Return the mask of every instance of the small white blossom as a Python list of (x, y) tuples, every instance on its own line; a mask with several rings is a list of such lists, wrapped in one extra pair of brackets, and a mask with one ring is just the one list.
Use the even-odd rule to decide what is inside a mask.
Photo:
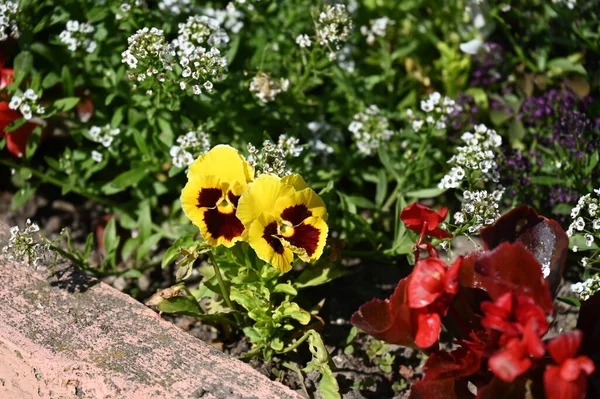
[(0, 2), (0, 41), (4, 41), (10, 37), (17, 38), (21, 35), (17, 25), (16, 20), (18, 13), (18, 1), (4, 0)]
[(93, 53), (97, 47), (97, 43), (92, 39), (95, 28), (90, 24), (86, 22), (80, 22), (75, 20), (71, 20), (67, 22), (65, 29), (59, 34), (59, 38), (62, 43), (67, 46), (68, 49), (73, 52), (83, 49), (88, 53)]
[(104, 127), (94, 126), (91, 127), (88, 132), (91, 140), (101, 144), (105, 147), (110, 147), (115, 137), (120, 134), (120, 129), (116, 128), (111, 128), (110, 125), (105, 125)]
[(331, 55), (332, 53), (335, 60), (335, 51), (340, 50), (343, 43), (347, 41), (352, 31), (353, 25), (351, 18), (344, 4), (334, 4), (332, 5), (326, 5), (315, 23), (317, 27), (316, 33), (319, 44), (329, 49)]
[(311, 41), (308, 35), (305, 34), (301, 34), (297, 36), (295, 40), (297, 45), (302, 48), (307, 48), (311, 46)]
[(258, 98), (264, 103), (273, 101), (277, 95), (288, 90), (289, 86), (289, 79), (280, 79), (278, 80), (263, 72), (259, 72), (252, 80), (249, 88), (251, 92), (255, 93)]
[(255, 168), (256, 175), (265, 174), (272, 174), (280, 176), (286, 176), (293, 172), (286, 168), (288, 158), (293, 157), (298, 157), (303, 150), (303, 146), (299, 146), (299, 139), (290, 136), (280, 135), (277, 144), (275, 144), (269, 140), (265, 140), (260, 150), (250, 143), (248, 145), (249, 156), (247, 158), (250, 165)]
[(374, 44), (376, 40), (376, 37), (385, 37), (388, 26), (393, 25), (395, 22), (387, 17), (383, 17), (375, 19), (369, 21), (369, 26), (361, 26), (360, 31), (363, 35), (367, 37), (367, 43), (370, 45)]
[(170, 150), (170, 155), (172, 158), (173, 165), (180, 168), (188, 166), (195, 160), (194, 156), (199, 156), (207, 152), (210, 148), (210, 138), (208, 134), (202, 131), (192, 131), (177, 138), (177, 145), (172, 146)]
[(102, 162), (103, 158), (103, 154), (100, 152), (94, 150), (91, 152), (91, 156), (92, 160), (93, 160), (98, 163)]
[(49, 249), (48, 245), (40, 242), (41, 240), (39, 235), (40, 229), (38, 225), (27, 219), (25, 230), (20, 230), (18, 226), (14, 226), (10, 228), (10, 237), (6, 246), (2, 247), (2, 252), (5, 256), (7, 260), (20, 262), (27, 261), (31, 265), (35, 267), (39, 266), (42, 261), (47, 257)]
[(590, 234), (585, 234), (584, 236), (586, 244), (587, 247), (591, 247), (594, 241), (594, 237)]
[(364, 110), (354, 115), (353, 120), (348, 127), (357, 146), (360, 153), (368, 156), (372, 155), (376, 152), (380, 145), (390, 140), (395, 133), (390, 128), (389, 120), (382, 114), (380, 109), (376, 105), (371, 105)]
[(593, 295), (600, 290), (600, 274), (596, 274), (582, 282), (579, 282), (571, 285), (571, 291), (578, 296), (580, 300), (587, 300)]

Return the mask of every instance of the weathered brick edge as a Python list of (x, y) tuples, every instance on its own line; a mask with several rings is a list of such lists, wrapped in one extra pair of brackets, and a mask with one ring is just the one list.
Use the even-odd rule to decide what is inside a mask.
[[(106, 285), (72, 270), (60, 268), (60, 278), (48, 279), (46, 270), (34, 271), (26, 265), (10, 263), (0, 259), (0, 399), (51, 398), (93, 398), (138, 399), (199, 398), (205, 399), (226, 398), (302, 398), (298, 394), (278, 383), (271, 381), (246, 364), (228, 356), (163, 320), (154, 312), (130, 297)], [(0, 223), (0, 248), (7, 241), (7, 225)]]

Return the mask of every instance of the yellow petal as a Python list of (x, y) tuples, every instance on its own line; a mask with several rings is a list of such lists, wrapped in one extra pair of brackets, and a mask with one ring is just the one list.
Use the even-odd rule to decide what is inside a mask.
[(274, 235), (277, 233), (277, 222), (273, 215), (267, 213), (261, 215), (253, 221), (249, 228), (246, 229), (245, 236), (249, 244), (255, 251), (258, 257), (283, 272), (291, 270), (291, 263), (293, 259), (293, 253), (291, 249), (284, 246), (281, 240)]
[(234, 213), (223, 213), (220, 207), (212, 209), (208, 208), (202, 208), (199, 221), (200, 232), (207, 243), (212, 246), (216, 246), (223, 245), (229, 248), (234, 246), (236, 242), (243, 240), (244, 227), (237, 218)]
[(254, 170), (240, 154), (233, 147), (226, 145), (217, 145), (208, 152), (197, 159), (190, 165), (188, 177), (194, 176), (211, 175), (219, 177), (221, 181), (231, 183), (236, 181), (244, 185), (253, 180), (254, 176)]
[[(181, 201), (183, 210), (186, 215), (196, 226), (200, 227), (201, 220), (203, 216), (202, 208), (210, 207), (214, 207), (223, 196), (221, 180), (215, 176), (189, 176), (189, 179), (181, 194)], [(205, 194), (210, 194), (211, 198), (207, 198), (204, 195), (204, 202), (199, 204), (199, 200), (203, 192)], [(217, 197), (217, 189), (220, 193), (217, 198), (212, 198), (213, 197)]]
[(291, 174), (282, 178), (282, 182), (285, 184), (291, 185), (297, 191), (303, 190), (304, 189), (308, 187), (308, 186), (303, 178), (298, 174)]
[(290, 221), (294, 225), (298, 224), (307, 217), (318, 217), (326, 221), (328, 216), (325, 204), (319, 196), (310, 188), (307, 188), (300, 191), (296, 192), (291, 196), (283, 197), (278, 199), (273, 208), (273, 213), (280, 216), (282, 219)]
[(313, 262), (320, 258), (323, 252), (325, 246), (328, 233), (328, 227), (325, 221), (317, 217), (309, 217), (303, 221), (300, 225), (294, 227), (293, 234), (284, 238), (282, 242), (301, 258), (304, 262)]
[(239, 200), (236, 215), (247, 229), (253, 221), (258, 218), (261, 214), (271, 212), (277, 200), (282, 197), (294, 195), (294, 191), (293, 187), (282, 183), (279, 177), (265, 174), (258, 177), (241, 196)]

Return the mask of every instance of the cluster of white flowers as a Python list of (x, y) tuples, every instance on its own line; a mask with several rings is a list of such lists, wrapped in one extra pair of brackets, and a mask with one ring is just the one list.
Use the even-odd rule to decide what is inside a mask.
[(588, 299), (597, 292), (600, 291), (600, 274), (596, 274), (582, 282), (579, 282), (571, 285), (571, 291), (575, 294), (579, 296), (580, 300), (586, 300)]
[(494, 150), (502, 144), (502, 138), (494, 129), (488, 129), (485, 125), (481, 124), (474, 127), (474, 133), (466, 132), (460, 138), (468, 145), (457, 147), (457, 154), (452, 157), (448, 162), (452, 167), (449, 173), (444, 176), (438, 185), (440, 189), (458, 188), (465, 178), (472, 178), (471, 173), (475, 171), (479, 171), (480, 175), (476, 177), (484, 182), (498, 182), (499, 178)]
[(303, 146), (299, 145), (299, 139), (290, 136), (280, 135), (277, 144), (275, 144), (269, 140), (265, 140), (260, 150), (250, 143), (248, 145), (248, 151), (249, 155), (247, 158), (249, 164), (254, 167), (257, 175), (264, 174), (273, 174), (279, 176), (285, 176), (292, 173), (291, 169), (286, 169), (287, 159), (293, 157), (297, 157), (303, 152)]
[(564, 5), (568, 8), (570, 9), (574, 9), (577, 3), (577, 0), (552, 0), (552, 3), (557, 4)]
[(311, 131), (311, 138), (308, 143), (309, 146), (314, 153), (325, 155), (330, 155), (335, 152), (334, 148), (328, 143), (323, 141), (324, 137), (329, 142), (341, 142), (343, 139), (341, 132), (336, 128), (330, 124), (324, 121), (312, 121), (307, 124), (308, 129)]
[(158, 4), (159, 10), (167, 12), (173, 15), (178, 15), (192, 12), (191, 11), (191, 0), (161, 0)]
[(174, 166), (180, 168), (190, 165), (197, 156), (201, 155), (210, 150), (210, 138), (208, 134), (202, 131), (191, 131), (182, 136), (178, 137), (177, 141), (178, 145), (171, 146), (170, 155)]
[(571, 211), (571, 219), (573, 220), (567, 231), (567, 235), (571, 237), (575, 231), (582, 232), (586, 232), (585, 237), (587, 247), (591, 246), (594, 241), (594, 237), (590, 233), (600, 234), (600, 189), (595, 189), (594, 191), (595, 197), (590, 192), (579, 199), (577, 204)]
[[(227, 60), (215, 46), (227, 44), (230, 38), (225, 31), (221, 29), (219, 21), (213, 18), (205, 16), (190, 16), (186, 22), (179, 24), (179, 35), (173, 42), (173, 46), (179, 59), (179, 63), (182, 68), (181, 79), (179, 83), (181, 89), (186, 90), (189, 86), (195, 95), (201, 94), (202, 88), (210, 92), (214, 87), (213, 80), (220, 80), (227, 66)], [(210, 48), (204, 46), (207, 43)]]
[(348, 43), (342, 47), (341, 51), (337, 55), (337, 63), (340, 68), (345, 71), (352, 74), (355, 70), (355, 61), (351, 58), (352, 48)]
[(115, 137), (120, 134), (120, 128), (113, 128), (112, 129), (110, 125), (106, 125), (102, 127), (96, 126), (92, 126), (89, 130), (89, 135), (91, 140), (98, 143), (102, 144), (106, 148), (110, 147)]
[(342, 44), (348, 40), (353, 28), (353, 22), (344, 4), (334, 4), (332, 5), (327, 5), (319, 15), (318, 21), (316, 23), (317, 28), (316, 32), (319, 44), (328, 48), (330, 52), (329, 56), (332, 60), (336, 58), (335, 51), (340, 49)]
[(367, 37), (367, 43), (370, 45), (374, 44), (376, 40), (376, 37), (385, 37), (388, 26), (394, 25), (395, 21), (391, 20), (387, 17), (384, 17), (375, 19), (369, 21), (369, 26), (363, 25), (360, 29), (361, 34)]
[(39, 242), (39, 234), (40, 229), (38, 225), (27, 219), (25, 230), (20, 230), (18, 226), (14, 226), (10, 228), (10, 237), (7, 245), (3, 247), (2, 252), (8, 260), (20, 262), (27, 260), (31, 266), (37, 267), (45, 258), (49, 250), (48, 245)]
[(463, 193), (463, 200), (460, 211), (454, 214), (453, 218), (455, 224), (460, 226), (469, 225), (468, 232), (472, 234), (478, 233), (480, 229), (495, 222), (500, 216), (499, 207), (499, 203), (504, 193), (503, 188), (489, 193), (485, 190), (473, 191), (465, 190)]
[(74, 20), (69, 20), (66, 25), (66, 29), (60, 33), (59, 38), (63, 44), (65, 44), (70, 51), (74, 52), (79, 49), (83, 49), (88, 53), (93, 53), (97, 47), (97, 43), (92, 38), (95, 29), (92, 24), (85, 22), (81, 22)]
[(370, 105), (365, 110), (354, 115), (353, 120), (348, 127), (358, 148), (359, 152), (365, 155), (371, 155), (375, 153), (381, 144), (390, 140), (394, 133), (390, 128), (389, 120), (382, 114), (380, 109), (375, 105)]
[(415, 132), (419, 132), (425, 124), (435, 127), (437, 129), (445, 129), (447, 125), (448, 117), (455, 110), (457, 106), (454, 100), (446, 96), (442, 97), (440, 93), (436, 92), (432, 92), (426, 100), (422, 100), (420, 104), (421, 111), (422, 111), (427, 115), (424, 120), (416, 117), (414, 112), (411, 109), (407, 110), (407, 117), (411, 122), (411, 126)]
[(0, 1), (0, 41), (4, 41), (10, 36), (16, 38), (18, 38), (20, 34), (16, 21), (16, 19), (18, 8), (18, 1), (2, 0), (4, 1)]
[(244, 25), (242, 21), (244, 15), (241, 11), (236, 8), (234, 3), (230, 1), (224, 9), (206, 8), (202, 9), (203, 14), (214, 19), (218, 21), (219, 25), (220, 26), (230, 32), (235, 34), (240, 32)]
[(129, 68), (129, 78), (132, 80), (142, 81), (153, 76), (160, 82), (164, 82), (166, 78), (165, 73), (173, 69), (173, 61), (175, 54), (173, 47), (167, 42), (164, 36), (164, 32), (154, 27), (150, 29), (146, 27), (139, 30), (132, 36), (128, 38), (128, 49), (121, 53), (122, 58), (122, 62), (127, 64)]
[(297, 36), (295, 40), (297, 45), (302, 48), (306, 48), (310, 47), (312, 43), (310, 38), (308, 35), (304, 34), (301, 34)]
[(127, 18), (134, 7), (137, 8), (147, 5), (146, 4), (144, 0), (126, 0), (119, 6), (118, 10), (115, 15), (116, 20), (121, 20)]
[(262, 102), (266, 103), (274, 100), (276, 96), (282, 92), (286, 92), (289, 88), (289, 79), (276, 79), (263, 72), (259, 72), (252, 80), (250, 84), (249, 90), (254, 93)]
[(23, 116), (26, 120), (30, 120), (34, 114), (41, 115), (45, 113), (45, 108), (38, 103), (39, 96), (31, 89), (27, 89), (21, 96), (17, 95), (13, 95), (9, 104), (10, 109), (19, 111)]

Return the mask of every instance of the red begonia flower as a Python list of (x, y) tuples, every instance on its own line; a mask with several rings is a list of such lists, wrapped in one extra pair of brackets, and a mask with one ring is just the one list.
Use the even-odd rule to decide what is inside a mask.
[(419, 347), (426, 348), (432, 346), (438, 339), (441, 328), (441, 317), (447, 313), (452, 300), (458, 289), (458, 276), (462, 259), (460, 257), (449, 267), (438, 258), (428, 258), (418, 261), (409, 278), (408, 287), (408, 306), (416, 310), (417, 322), (415, 342)]
[(448, 212), (448, 208), (444, 207), (437, 212), (430, 208), (415, 202), (404, 208), (401, 213), (400, 218), (405, 224), (407, 228), (418, 233), (438, 238), (449, 238), (453, 236), (451, 234), (439, 228), (439, 224), (445, 220)]
[(21, 113), (8, 107), (8, 103), (4, 102), (0, 102), (0, 138), (5, 137), (7, 142), (7, 149), (13, 154), (21, 158), (25, 154), (27, 143), (33, 131), (37, 126), (36, 124), (28, 122), (12, 132), (5, 132), (6, 127), (22, 117)]
[(544, 311), (535, 302), (532, 298), (524, 295), (515, 295), (511, 292), (507, 292), (496, 299), (495, 302), (485, 302), (481, 303), (481, 309), (484, 314), (481, 322), (482, 326), (490, 330), (495, 330), (503, 333), (504, 340), (524, 334), (526, 323), (533, 322), (532, 327), (539, 338), (546, 333), (549, 327)]
[(14, 73), (13, 69), (7, 68), (1, 68), (0, 71), (0, 90), (5, 88), (14, 81)]
[(579, 330), (574, 330), (556, 337), (548, 343), (548, 352), (557, 365), (551, 365), (547, 367), (544, 373), (544, 386), (547, 399), (581, 399), (585, 398), (587, 390), (587, 376), (591, 375), (595, 369), (595, 365), (589, 357), (585, 356), (576, 356), (583, 340), (583, 333)]

